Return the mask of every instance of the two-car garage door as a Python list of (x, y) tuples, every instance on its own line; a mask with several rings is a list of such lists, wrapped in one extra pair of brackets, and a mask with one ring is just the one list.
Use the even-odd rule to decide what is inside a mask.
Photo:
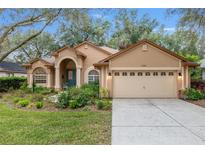
[(178, 74), (174, 71), (115, 71), (113, 75), (113, 97), (116, 98), (175, 98), (177, 97), (176, 74)]

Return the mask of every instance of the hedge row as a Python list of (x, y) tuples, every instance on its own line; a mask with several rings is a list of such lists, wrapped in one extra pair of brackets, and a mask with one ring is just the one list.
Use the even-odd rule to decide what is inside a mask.
[(5, 92), (9, 90), (10, 89), (18, 89), (20, 88), (22, 84), (26, 82), (26, 78), (24, 77), (17, 77), (13, 76), (15, 77), (0, 77), (0, 92)]

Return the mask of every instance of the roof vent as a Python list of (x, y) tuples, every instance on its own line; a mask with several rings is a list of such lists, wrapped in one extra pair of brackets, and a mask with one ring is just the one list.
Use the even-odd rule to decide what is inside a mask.
[(149, 50), (148, 49), (148, 46), (146, 44), (142, 46), (142, 50), (145, 51)]
[(86, 50), (88, 47), (88, 45), (86, 43), (84, 47)]

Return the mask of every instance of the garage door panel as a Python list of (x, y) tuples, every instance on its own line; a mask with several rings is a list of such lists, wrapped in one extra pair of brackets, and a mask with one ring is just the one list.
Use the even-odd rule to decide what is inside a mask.
[(148, 76), (114, 76), (113, 79), (113, 96), (116, 98), (176, 98), (177, 93), (176, 92), (176, 74), (175, 72), (174, 76)]

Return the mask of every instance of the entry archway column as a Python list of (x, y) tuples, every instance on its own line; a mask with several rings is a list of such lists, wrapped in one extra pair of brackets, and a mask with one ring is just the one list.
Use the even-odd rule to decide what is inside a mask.
[(77, 79), (76, 83), (77, 87), (80, 87), (81, 85), (81, 67), (77, 67), (77, 68), (76, 72), (77, 70), (76, 75), (76, 81)]
[(28, 81), (30, 82), (28, 83), (30, 88), (33, 86), (33, 74), (31, 73), (28, 74), (28, 78), (29, 80)]
[(56, 90), (60, 90), (61, 89), (60, 80), (60, 69), (61, 68), (57, 67), (55, 69), (55, 88)]

